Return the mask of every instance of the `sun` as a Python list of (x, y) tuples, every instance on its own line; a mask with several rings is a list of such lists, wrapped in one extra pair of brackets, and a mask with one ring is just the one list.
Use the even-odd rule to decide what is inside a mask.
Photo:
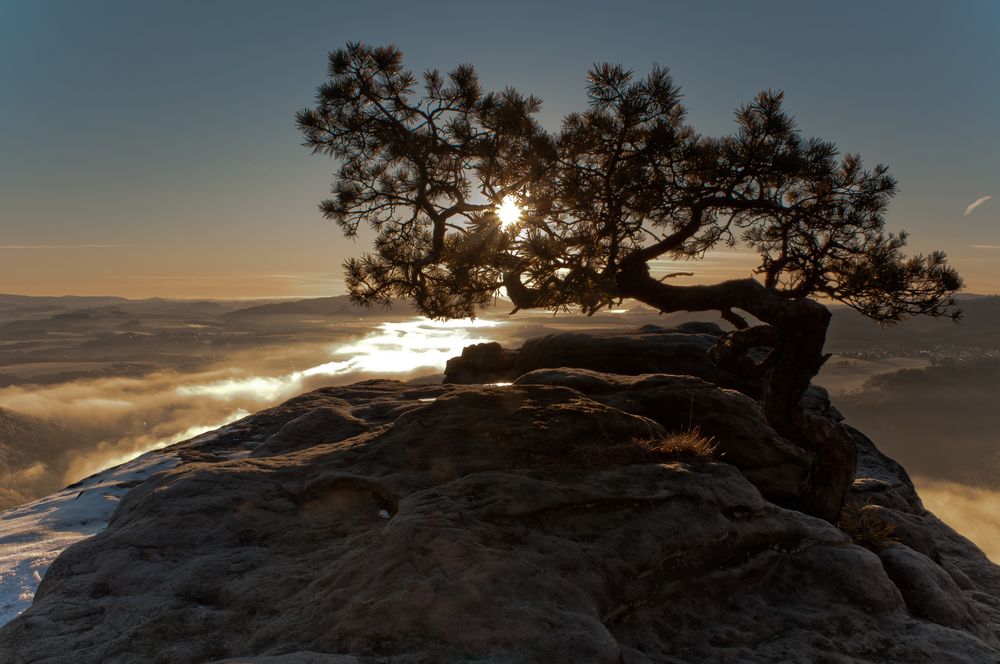
[(517, 203), (517, 199), (512, 195), (507, 194), (503, 199), (502, 202), (496, 209), (496, 213), (501, 223), (501, 228), (505, 229), (516, 223), (520, 220), (522, 212)]

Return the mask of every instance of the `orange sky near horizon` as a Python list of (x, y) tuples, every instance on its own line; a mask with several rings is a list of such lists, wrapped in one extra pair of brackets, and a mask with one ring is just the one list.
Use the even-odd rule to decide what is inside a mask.
[[(286, 247), (276, 241), (270, 252), (244, 246), (199, 247), (197, 252), (180, 248), (168, 250), (134, 245), (0, 246), (0, 293), (23, 295), (110, 295), (135, 299), (154, 297), (182, 299), (234, 299), (327, 297), (346, 293), (340, 264), (348, 255), (336, 227), (320, 220), (305, 235), (315, 238), (311, 243), (285, 237)], [(674, 278), (671, 282), (679, 285), (712, 283), (751, 275), (759, 257), (747, 251), (710, 251), (703, 259), (687, 261), (657, 260), (652, 265), (654, 274), (683, 271), (695, 275)], [(962, 256), (948, 256), (966, 282), (965, 294), (1000, 295), (1000, 247), (972, 248)], [(356, 254), (368, 249), (368, 243), (361, 240), (356, 245), (346, 243)]]
[[(154, 297), (185, 299), (309, 298), (346, 294), (340, 262), (330, 260), (329, 271), (303, 271), (293, 248), (281, 259), (258, 257), (265, 269), (255, 272), (251, 261), (237, 269), (221, 269), (208, 258), (201, 264), (192, 259), (180, 272), (171, 263), (173, 255), (136, 247), (114, 246), (9, 248), (0, 246), (0, 293), (39, 296), (86, 295), (117, 296), (135, 299)], [(682, 271), (694, 272), (693, 276), (675, 277), (671, 282), (679, 285), (715, 283), (727, 279), (750, 276), (757, 262), (756, 254), (734, 251), (713, 251), (701, 260), (681, 261), (660, 260), (653, 263), (654, 274)], [(965, 293), (985, 295), (1000, 294), (1000, 271), (990, 253), (1000, 255), (999, 249), (982, 249), (982, 256), (971, 255), (950, 259), (966, 280)], [(128, 260), (110, 260), (107, 254), (122, 251), (134, 252)], [(322, 260), (312, 264), (322, 266)], [(363, 249), (359, 242), (358, 253)]]
[[(915, 0), (902, 13), (890, 3), (801, 4), (793, 0), (775, 0), (763, 8), (740, 2), (724, 3), (724, 22), (714, 4), (582, 1), (570, 16), (559, 6), (510, 0), (504, 12), (456, 1), (401, 4), (390, 13), (370, 4), (302, 0), (293, 7), (265, 2), (160, 3), (9, 0), (0, 4), (0, 271), (0, 293), (228, 299), (326, 296), (344, 293), (342, 262), (370, 248), (369, 232), (349, 241), (316, 210), (330, 189), (336, 162), (303, 149), (293, 114), (312, 102), (316, 86), (324, 82), (328, 52), (356, 39), (376, 44), (397, 43), (413, 71), (475, 64), (485, 89), (515, 88), (542, 96), (541, 125), (554, 132), (566, 114), (584, 109), (587, 68), (596, 61), (620, 62), (642, 74), (655, 62), (670, 67), (695, 130), (714, 137), (734, 132), (733, 110), (763, 89), (780, 89), (803, 134), (834, 141), (843, 152), (859, 152), (868, 166), (885, 162), (901, 185), (887, 215), (887, 231), (909, 230), (911, 254), (943, 249), (965, 280), (968, 293), (1000, 294), (1000, 131), (1000, 87), (993, 83), (1000, 59), (995, 39), (1000, 23), (1000, 2), (970, 2), (951, 6)], [(720, 258), (721, 254), (676, 267), (696, 273), (675, 283), (708, 283), (749, 274), (754, 257)]]

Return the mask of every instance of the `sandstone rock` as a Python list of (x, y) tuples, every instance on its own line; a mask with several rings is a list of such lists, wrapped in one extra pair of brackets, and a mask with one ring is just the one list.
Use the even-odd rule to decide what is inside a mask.
[(765, 497), (780, 504), (793, 505), (807, 483), (812, 463), (812, 455), (778, 435), (764, 420), (755, 401), (738, 392), (719, 388), (698, 378), (660, 374), (633, 376), (602, 374), (582, 369), (543, 369), (527, 373), (514, 382), (518, 385), (543, 384), (570, 387), (586, 394), (593, 399), (654, 420), (673, 433), (695, 429), (714, 440), (720, 460), (736, 466)]
[(313, 409), (287, 423), (252, 452), (250, 456), (259, 457), (285, 453), (313, 446), (322, 442), (337, 442), (364, 432), (367, 428), (364, 422), (351, 414), (349, 403), (345, 402), (339, 406), (327, 406)]
[[(228, 658), (224, 660), (218, 660), (209, 664), (368, 664), (365, 660), (349, 655), (334, 655), (305, 651), (272, 656)], [(390, 664), (404, 664), (404, 660), (400, 658), (379, 658), (379, 662), (386, 662)]]
[[(738, 390), (751, 396), (757, 396), (759, 389), (738, 376), (716, 366), (706, 352), (724, 332), (714, 323), (692, 322), (669, 328), (648, 324), (632, 332), (577, 333), (560, 333), (530, 340), (519, 350), (504, 349), (496, 342), (476, 344), (465, 347), (460, 356), (449, 359), (443, 382), (461, 384), (481, 384), (513, 381), (520, 375), (543, 368), (579, 368), (614, 374), (635, 375), (650, 373), (664, 373), (696, 376), (714, 384)], [(828, 393), (823, 387), (809, 386), (803, 398), (803, 408), (839, 422), (845, 417), (831, 404)]]
[(848, 433), (855, 442), (858, 451), (856, 479), (851, 490), (852, 497), (862, 502), (868, 502), (905, 512), (923, 515), (926, 511), (905, 469), (895, 461), (880, 452), (872, 441), (859, 431), (850, 426), (844, 425)]
[(962, 591), (951, 577), (944, 570), (928, 557), (902, 544), (893, 544), (878, 554), (888, 575), (899, 589), (910, 611), (917, 616), (948, 627), (977, 632), (977, 624), (970, 606)]
[[(311, 447), (256, 458), (183, 464), (141, 483), (124, 498), (107, 530), (64, 551), (46, 574), (32, 608), (0, 630), (0, 662), (254, 662), (260, 664), (384, 662), (808, 662), (991, 662), (1000, 656), (995, 630), (1000, 620), (987, 606), (998, 597), (985, 589), (973, 567), (965, 567), (975, 592), (935, 578), (955, 607), (963, 601), (982, 628), (943, 626), (963, 614), (940, 609), (940, 593), (902, 595), (879, 559), (827, 523), (770, 503), (728, 462), (635, 462), (631, 457), (595, 454), (593, 450), (666, 433), (668, 428), (647, 413), (644, 390), (666, 400), (672, 388), (698, 403), (717, 403), (751, 423), (739, 396), (689, 378), (642, 376), (632, 379), (581, 372), (548, 373), (575, 386), (524, 383), (507, 388), (447, 386), (418, 387), (384, 381), (320, 390), (242, 421), (225, 440), (209, 444), (237, 449), (258, 445), (307, 413), (329, 408), (364, 422), (369, 431), (336, 442), (318, 433)], [(943, 560), (959, 557), (961, 543), (936, 536)], [(889, 486), (893, 470), (873, 471)], [(657, 416), (670, 423), (671, 406)], [(750, 438), (761, 431), (745, 423)]]
[(318, 389), (293, 398), (275, 407), (267, 409), (226, 426), (223, 433), (207, 437), (203, 441), (184, 445), (183, 452), (189, 455), (194, 451), (203, 455), (221, 452), (226, 456), (241, 449), (251, 453), (257, 450), (263, 442), (294, 420), (318, 409), (334, 409), (360, 421), (370, 428), (381, 426), (393, 421), (401, 414), (437, 397), (445, 391), (440, 384), (428, 385), (411, 384), (388, 380), (369, 380), (342, 387)]
[(841, 422), (846, 418), (833, 405), (830, 400), (828, 391), (823, 387), (815, 385), (810, 385), (807, 389), (803, 396), (801, 404), (803, 409), (812, 413), (826, 417), (837, 422)]
[(448, 360), (446, 365), (444, 382), (462, 384), (481, 384), (486, 383), (509, 382), (515, 377), (514, 370), (514, 362), (517, 352), (503, 349), (498, 342), (489, 342), (470, 345), (464, 348), (460, 356)]
[[(989, 560), (977, 546), (953, 530), (925, 509), (904, 468), (893, 460), (880, 452), (871, 440), (852, 427), (847, 427), (858, 448), (858, 469), (850, 495), (850, 499), (871, 505), (889, 523), (895, 527), (893, 537), (901, 542), (883, 551), (883, 561), (894, 577), (911, 596), (909, 601), (917, 607), (913, 612), (937, 615), (948, 623), (956, 615), (948, 606), (965, 603), (976, 617), (977, 627), (971, 629), (995, 646), (1000, 640), (1000, 568)], [(956, 589), (961, 591), (961, 599), (956, 596)]]
[(717, 367), (707, 355), (707, 351), (715, 342), (721, 331), (717, 326), (709, 324), (668, 329), (648, 325), (633, 333), (561, 333), (528, 340), (517, 353), (513, 373), (518, 376), (537, 369), (567, 367), (587, 369), (600, 372), (630, 375), (661, 373), (696, 376), (720, 386), (753, 391), (752, 387), (739, 377)]
[(905, 512), (875, 504), (865, 508), (872, 511), (877, 518), (893, 527), (892, 538), (927, 557), (939, 563), (940, 557), (933, 534), (933, 527), (926, 521), (924, 516)]

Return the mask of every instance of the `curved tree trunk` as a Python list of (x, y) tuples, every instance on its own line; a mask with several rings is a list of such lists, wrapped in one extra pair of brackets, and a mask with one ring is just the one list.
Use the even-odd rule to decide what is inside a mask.
[[(739, 371), (762, 386), (760, 406), (766, 420), (778, 433), (814, 454), (815, 460), (809, 484), (797, 508), (835, 524), (855, 473), (856, 453), (854, 444), (839, 425), (827, 419), (804, 412), (801, 402), (804, 393), (825, 360), (823, 348), (831, 314), (827, 308), (814, 300), (784, 298), (750, 278), (710, 285), (676, 286), (663, 283), (651, 277), (647, 265), (643, 263), (616, 275), (619, 294), (658, 308), (662, 312), (719, 310), (730, 320), (741, 322), (729, 312), (732, 307), (742, 309), (766, 324), (739, 329), (722, 339), (713, 350), (713, 359), (725, 367)], [(758, 364), (746, 354), (751, 347), (771, 347), (771, 353)]]

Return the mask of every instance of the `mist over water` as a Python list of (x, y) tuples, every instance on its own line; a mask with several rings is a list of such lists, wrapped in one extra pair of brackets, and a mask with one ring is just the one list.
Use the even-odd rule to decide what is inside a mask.
[(107, 467), (124, 462), (147, 451), (191, 438), (308, 390), (327, 385), (346, 384), (374, 377), (404, 379), (441, 373), (448, 358), (458, 355), (466, 345), (484, 342), (504, 323), (482, 319), (444, 322), (421, 319), (381, 323), (362, 336), (325, 344), (307, 343), (260, 348), (237, 353), (218, 366), (192, 373), (164, 369), (138, 378), (121, 377), (80, 380), (54, 385), (14, 386), (0, 389), (0, 407), (34, 418), (53, 427), (27, 452), (27, 457), (0, 472), (0, 509), (50, 492)]

